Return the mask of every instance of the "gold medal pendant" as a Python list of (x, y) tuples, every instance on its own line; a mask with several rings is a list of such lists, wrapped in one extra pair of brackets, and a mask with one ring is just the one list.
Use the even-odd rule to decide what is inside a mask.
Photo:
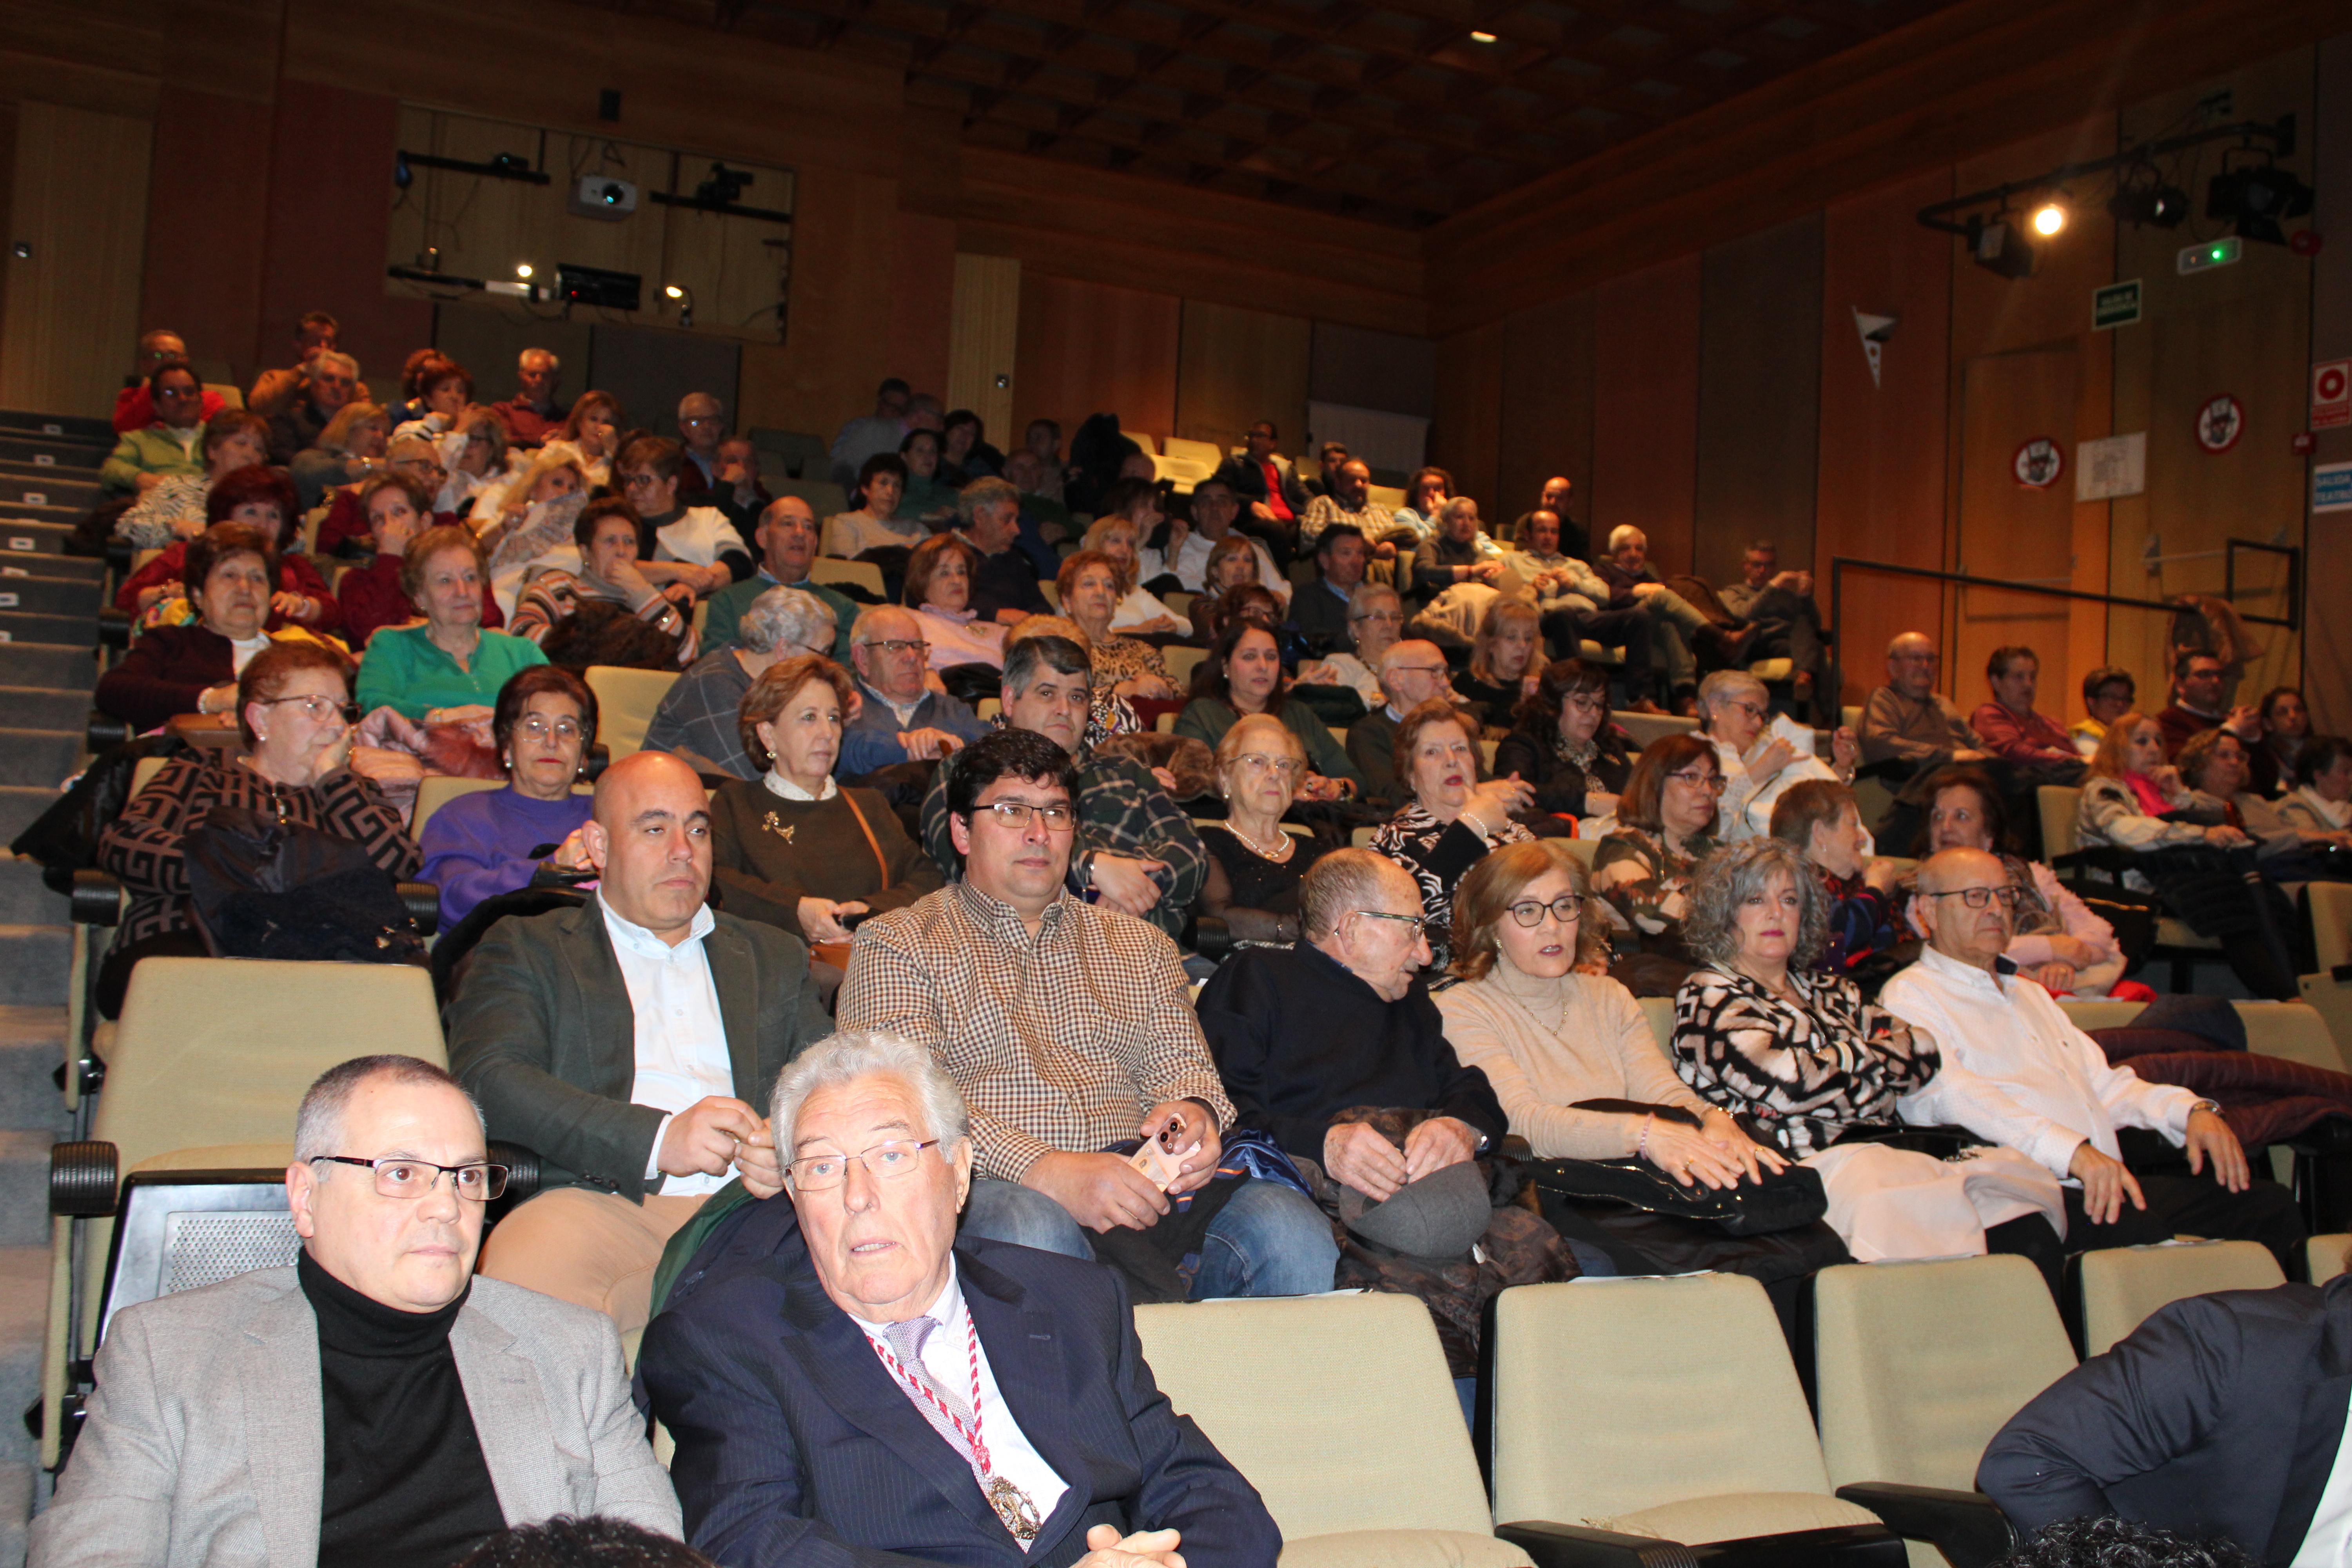
[(991, 1476), (986, 1484), (986, 1499), (1010, 1534), (1023, 1542), (1034, 1541), (1039, 1533), (1041, 1524), (1033, 1500), (1005, 1477)]

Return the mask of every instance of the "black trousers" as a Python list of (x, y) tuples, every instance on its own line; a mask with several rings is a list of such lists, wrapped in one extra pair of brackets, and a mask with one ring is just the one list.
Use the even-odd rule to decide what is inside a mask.
[(1539, 627), (1555, 658), (1578, 658), (1580, 641), (1589, 638), (1604, 647), (1622, 645), (1622, 673), (1631, 702), (1654, 695), (1652, 667), (1653, 621), (1644, 610), (1631, 608), (1583, 611), (1563, 608), (1543, 614)]
[(2289, 1279), (2303, 1279), (2305, 1268), (2301, 1249), (2308, 1235), (2290, 1190), (2275, 1182), (2258, 1178), (2242, 1193), (2231, 1193), (2208, 1173), (2186, 1176), (2137, 1173), (2147, 1207), (2134, 1209), (2127, 1198), (2114, 1223), (2093, 1225), (2084, 1209), (2079, 1189), (2064, 1188), (2068, 1235), (2063, 1243), (2038, 1214), (1987, 1229), (1989, 1250), (2026, 1256), (2041, 1268), (2063, 1313), (2070, 1310), (2063, 1285), (2065, 1258), (2096, 1248), (2158, 1244), (2181, 1233), (2210, 1238), (2254, 1240), (2271, 1250)]
[(161, 932), (125, 945), (118, 945), (109, 951), (100, 963), (95, 986), (95, 1001), (101, 1016), (110, 1020), (118, 1018), (133, 967), (148, 956), (178, 956), (208, 957), (212, 952), (202, 936), (192, 928)]

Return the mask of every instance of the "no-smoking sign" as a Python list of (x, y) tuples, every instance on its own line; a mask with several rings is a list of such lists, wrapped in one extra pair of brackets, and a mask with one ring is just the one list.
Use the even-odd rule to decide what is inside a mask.
[(2315, 429), (2352, 425), (2352, 360), (2341, 359), (2315, 364), (2313, 371), (2311, 427)]

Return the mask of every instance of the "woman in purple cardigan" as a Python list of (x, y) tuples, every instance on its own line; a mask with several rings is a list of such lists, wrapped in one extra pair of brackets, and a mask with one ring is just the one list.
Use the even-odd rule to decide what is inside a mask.
[(572, 793), (597, 730), (597, 700), (579, 677), (559, 667), (542, 664), (520, 670), (500, 689), (492, 717), (496, 744), (510, 782), (506, 789), (462, 795), (433, 814), (420, 835), (425, 862), (421, 879), (439, 885), (442, 931), (449, 931), (485, 899), (530, 886), (539, 878), (588, 868), (579, 829), (590, 816), (591, 798)]

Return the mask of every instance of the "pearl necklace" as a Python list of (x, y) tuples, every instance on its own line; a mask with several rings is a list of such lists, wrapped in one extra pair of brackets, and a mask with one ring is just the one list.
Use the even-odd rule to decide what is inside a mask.
[(1227, 832), (1262, 858), (1276, 862), (1286, 860), (1294, 851), (1295, 842), (1290, 834), (1277, 826), (1272, 848), (1247, 836), (1229, 817), (1224, 825)]

